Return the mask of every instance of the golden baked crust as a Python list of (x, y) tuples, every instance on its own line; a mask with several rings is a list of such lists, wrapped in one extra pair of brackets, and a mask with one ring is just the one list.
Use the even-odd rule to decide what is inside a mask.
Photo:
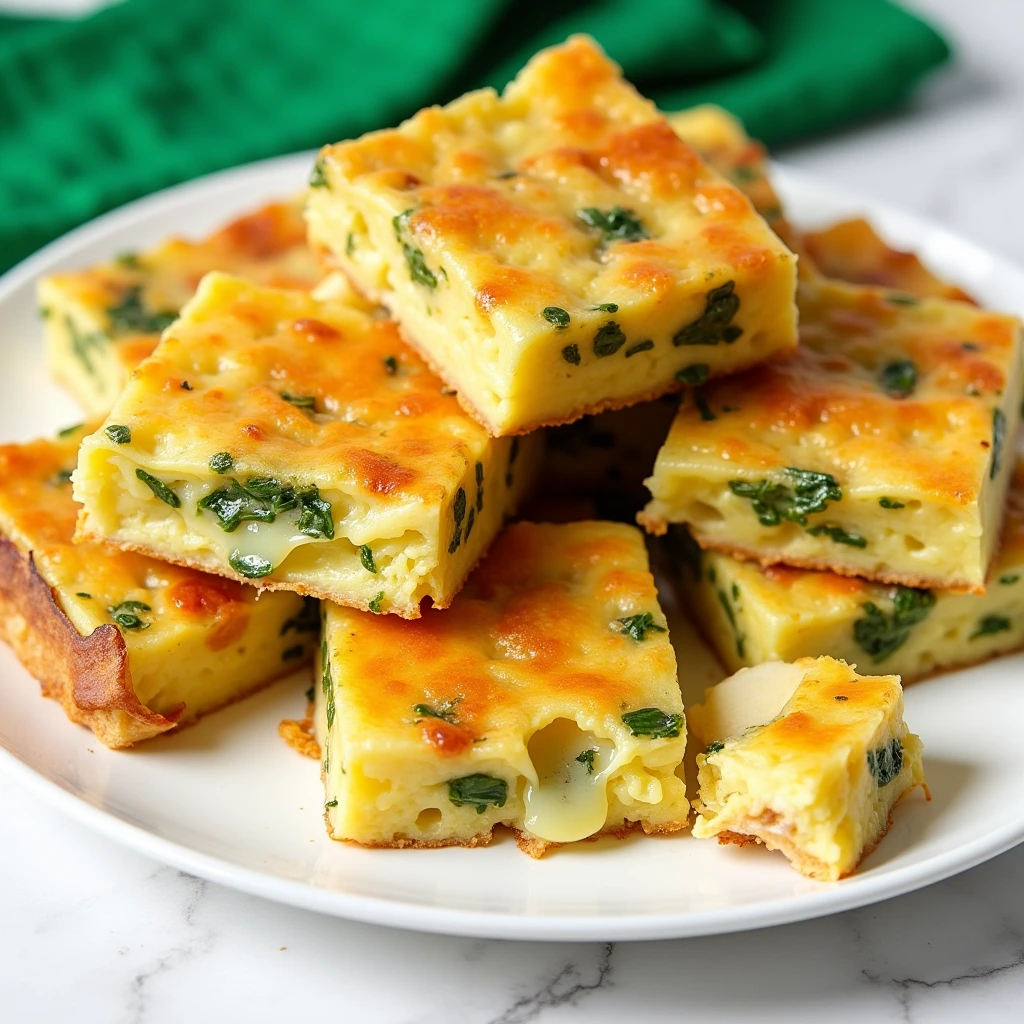
[(83, 506), (78, 534), (272, 590), (288, 590), (367, 609), (417, 617), (422, 598), (446, 606), (531, 481), (543, 438), (494, 439), (462, 412), (454, 397), (401, 340), (393, 323), (337, 298), (320, 300), (302, 292), (262, 288), (223, 274), (210, 274), (152, 356), (139, 367), (102, 429), (84, 441), (75, 487)]
[(500, 97), (489, 89), (471, 93), (445, 107), (425, 109), (400, 127), (324, 148), (314, 170), (307, 214), (313, 247), (327, 249), (364, 294), (388, 307), (414, 343), (494, 435), (516, 434), (668, 392), (697, 344), (715, 376), (795, 347), (794, 308), (795, 258), (754, 211), (749, 200), (686, 145), (651, 104), (641, 98), (591, 40), (576, 37), (537, 55)]
[(82, 270), (48, 276), (38, 283), (49, 370), (93, 415), (105, 415), (139, 363), (153, 352), (163, 330), (194, 293), (203, 275), (214, 270), (235, 273), (255, 283), (279, 288), (310, 289), (321, 279), (321, 268), (306, 245), (301, 196), (289, 202), (272, 203), (236, 219), (199, 242), (170, 238), (151, 250), (124, 254), (112, 261)]
[(372, 844), (474, 841), (500, 823), (524, 834), (534, 854), (545, 844), (575, 841), (639, 821), (650, 831), (683, 828), (689, 817), (684, 784), (675, 774), (685, 742), (682, 708), (672, 652), (639, 531), (623, 524), (592, 522), (561, 525), (518, 523), (505, 529), (449, 611), (428, 610), (415, 622), (326, 605), (316, 723), (324, 754), (327, 809), (334, 835)]
[(122, 748), (192, 721), (247, 694), (309, 661), (313, 650), (304, 637), (310, 624), (300, 597), (280, 595), (258, 604), (249, 588), (89, 543), (77, 545), (71, 542), (77, 510), (68, 480), (85, 427), (76, 427), (57, 440), (0, 446), (0, 634), (42, 686), (43, 694), (59, 701), (70, 719), (90, 727), (105, 745)]
[(701, 544), (768, 563), (781, 562), (904, 584), (981, 592), (997, 540), (1013, 461), (1008, 452), (1019, 423), (1022, 381), (1019, 324), (1014, 318), (978, 310), (966, 304), (817, 279), (800, 283), (801, 350), (794, 356), (703, 387), (684, 399), (648, 484), (654, 497), (639, 518), (652, 533), (663, 532), (668, 522), (687, 522)]

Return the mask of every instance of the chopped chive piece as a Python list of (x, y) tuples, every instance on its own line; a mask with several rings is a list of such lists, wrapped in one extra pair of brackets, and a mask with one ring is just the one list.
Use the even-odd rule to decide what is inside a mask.
[(131, 430), (128, 426), (116, 424), (111, 424), (106, 427), (104, 431), (110, 440), (116, 444), (121, 445), (130, 443), (132, 438)]
[(550, 306), (544, 308), (542, 311), (543, 318), (560, 330), (567, 328), (570, 324), (570, 316), (568, 312), (560, 307)]
[(176, 509), (182, 505), (176, 493), (164, 483), (141, 468), (137, 468), (135, 475), (139, 480), (147, 485), (155, 496), (169, 506)]
[(619, 326), (615, 321), (609, 321), (598, 329), (594, 337), (593, 348), (596, 355), (600, 357), (612, 355), (620, 349), (626, 340), (626, 336)]
[(124, 601), (117, 605), (108, 607), (107, 611), (112, 620), (123, 629), (148, 629), (152, 623), (147, 622), (140, 617), (138, 613), (143, 612), (148, 612), (152, 610), (148, 604), (138, 601)]
[(890, 293), (887, 297), (888, 302), (898, 305), (909, 306), (918, 305), (920, 301), (917, 297), (907, 294)]
[(453, 504), (453, 514), (455, 522), (455, 527), (454, 534), (448, 549), (449, 554), (453, 554), (458, 550), (462, 539), (461, 535), (462, 525), (466, 517), (467, 505), (467, 497), (464, 488), (461, 487), (457, 490)]
[(375, 596), (368, 604), (369, 611), (375, 614), (380, 614), (385, 591), (381, 590)]
[(448, 786), (449, 799), (455, 807), (470, 806), (475, 808), (478, 814), (482, 814), (488, 806), (503, 807), (507, 799), (508, 786), (505, 780), (484, 774), (476, 773), (449, 781)]
[(369, 572), (375, 574), (378, 572), (374, 560), (372, 550), (369, 544), (362, 544), (359, 550), (360, 560), (364, 568)]
[(705, 383), (709, 376), (710, 368), (708, 364), (699, 363), (690, 365), (677, 372), (676, 379), (684, 383), (694, 386), (699, 386)]
[(622, 626), (619, 632), (630, 637), (637, 642), (645, 640), (648, 632), (667, 632), (666, 628), (653, 622), (653, 613), (646, 612), (622, 618), (617, 620)]
[(1011, 628), (1011, 623), (1010, 619), (1004, 616), (992, 614), (984, 616), (980, 621), (975, 631), (970, 635), (969, 639), (973, 640), (983, 636), (995, 634), (1000, 632), (1007, 631)]
[(427, 266), (423, 250), (412, 245), (408, 239), (409, 221), (414, 212), (410, 209), (394, 217), (392, 221), (397, 239), (401, 245), (411, 278), (414, 282), (434, 290), (437, 286), (437, 278)]
[(208, 464), (210, 469), (214, 472), (221, 475), (225, 474), (231, 471), (234, 467), (233, 457), (227, 451), (214, 454), (210, 459)]
[(315, 396), (307, 396), (295, 395), (288, 392), (283, 392), (279, 395), (284, 401), (298, 408), (308, 411), (315, 411)]
[(338, 806), (338, 799), (333, 799), (325, 803), (324, 806), (326, 808), (333, 808)]
[(731, 323), (740, 307), (740, 299), (735, 293), (735, 281), (729, 281), (707, 293), (704, 313), (695, 320), (681, 328), (672, 339), (675, 346), (692, 345), (716, 345), (722, 342), (729, 344), (735, 342), (742, 333), (742, 328)]
[(273, 572), (274, 568), (273, 563), (263, 556), (255, 554), (243, 554), (238, 550), (234, 550), (229, 557), (229, 563), (232, 568), (241, 575), (247, 578), (262, 578)]
[(998, 578), (1001, 585), (1011, 585), (1015, 583), (1020, 579), (1020, 575), (1015, 573), (1016, 574), (1006, 574)]
[(1006, 434), (1006, 417), (1000, 408), (994, 408), (993, 416), (992, 460), (990, 470), (990, 478), (995, 479), (1001, 467), (1003, 450)]
[(646, 708), (627, 713), (621, 716), (623, 722), (635, 736), (648, 736), (653, 739), (664, 738), (671, 738), (679, 736), (683, 722), (682, 716), (678, 714), (669, 714), (657, 708)]
[(646, 351), (654, 349), (654, 341), (649, 339), (637, 343), (628, 347), (625, 351), (625, 357), (628, 358), (636, 354)]
[(699, 412), (701, 420), (705, 422), (715, 421), (717, 417), (712, 411), (707, 401), (703, 395), (699, 390), (695, 390), (693, 394), (694, 402)]
[(413, 713), (421, 718), (426, 717), (442, 720), (451, 724), (458, 724), (458, 717), (456, 709), (462, 698), (458, 697), (452, 700), (445, 701), (436, 707), (426, 703), (418, 703), (413, 706)]
[(92, 595), (86, 592), (76, 592), (76, 597), (87, 599), (91, 599)]

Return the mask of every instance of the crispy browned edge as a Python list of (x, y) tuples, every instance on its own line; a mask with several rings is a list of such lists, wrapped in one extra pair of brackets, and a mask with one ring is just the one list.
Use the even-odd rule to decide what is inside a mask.
[[(975, 584), (938, 578), (888, 572), (877, 572), (869, 576), (862, 570), (810, 559), (771, 553), (707, 538), (691, 524), (687, 524), (691, 533), (702, 549), (715, 550), (744, 561), (753, 561), (764, 567), (779, 564), (851, 577), (857, 577), (893, 585), (901, 585), (916, 588), (930, 588), (943, 589), (956, 594), (972, 594), (983, 595), (986, 591), (986, 583)], [(655, 536), (662, 536), (667, 532), (668, 520), (647, 514), (644, 509), (637, 513), (636, 520), (649, 533)]]
[[(397, 324), (402, 338), (423, 360), (432, 372), (455, 392), (457, 400), (467, 414), (487, 430), (490, 436), (495, 437), (527, 435), (540, 429), (565, 425), (575, 422), (587, 415), (594, 415), (656, 400), (666, 395), (683, 391), (686, 385), (672, 379), (661, 387), (632, 396), (605, 400), (580, 407), (567, 417), (533, 422), (503, 431), (494, 426), (458, 387), (456, 382), (407, 329), (389, 303), (392, 293), (383, 291), (375, 294), (360, 286), (359, 282), (321, 248), (318, 257), (323, 265), (328, 266), (344, 274), (356, 292), (368, 301), (383, 306)], [(712, 373), (709, 379), (713, 379), (742, 371), (775, 359), (790, 355), (798, 349), (798, 338), (795, 334), (792, 345)]]
[[(720, 845), (733, 845), (744, 846), (754, 844), (764, 845), (769, 850), (781, 852), (796, 870), (808, 877), (827, 882), (840, 880), (856, 872), (862, 862), (874, 851), (891, 827), (896, 806), (910, 793), (918, 787), (923, 789), (926, 801), (932, 799), (927, 784), (922, 781), (910, 785), (900, 793), (889, 809), (886, 822), (872, 841), (864, 846), (855, 864), (843, 874), (833, 877), (827, 865), (819, 859), (803, 852), (785, 836), (775, 833), (761, 834), (755, 831), (745, 832), (734, 830), (725, 830), (714, 836)], [(748, 823), (755, 829), (761, 824), (771, 825), (777, 817), (773, 812), (767, 811), (759, 818)], [(771, 815), (771, 821), (763, 821), (764, 815)]]
[[(331, 830), (327, 812), (325, 810), (324, 818), (328, 834), (334, 840), (368, 848), (383, 849), (403, 849), (408, 848), (427, 849), (449, 847), (463, 847), (470, 848), (487, 845), (494, 839), (494, 828), (466, 839), (422, 840), (399, 836), (388, 842), (366, 842), (335, 836)], [(650, 826), (644, 822), (629, 821), (600, 831), (579, 841), (590, 842), (607, 837), (622, 839), (641, 827), (647, 835), (668, 834), (685, 829), (689, 823), (689, 814), (686, 821), (664, 826)], [(535, 859), (541, 858), (548, 850), (575, 843), (550, 842), (528, 834), (510, 825), (504, 825), (514, 833), (517, 846), (522, 852)]]
[(140, 703), (133, 689), (126, 646), (119, 630), (112, 624), (101, 625), (88, 636), (81, 636), (58, 605), (48, 584), (41, 578), (31, 555), (22, 555), (10, 540), (0, 536), (0, 637), (6, 641), (29, 672), (39, 681), (43, 695), (59, 702), (70, 720), (88, 726), (104, 744), (117, 749), (157, 735), (175, 727), (186, 709), (183, 704), (162, 716)]

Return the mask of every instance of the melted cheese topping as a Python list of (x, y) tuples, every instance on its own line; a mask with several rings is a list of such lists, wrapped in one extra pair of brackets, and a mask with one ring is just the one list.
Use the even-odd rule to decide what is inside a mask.
[[(909, 789), (924, 784), (918, 738), (908, 732), (903, 719), (902, 691), (897, 676), (863, 677), (833, 658), (804, 659), (794, 665), (774, 663), (743, 671), (709, 692), (700, 719), (705, 742), (714, 742), (708, 753), (697, 755), (700, 795), (694, 835), (704, 839), (724, 834), (758, 838), (771, 849), (781, 849), (801, 872), (832, 881), (852, 871), (863, 855), (884, 834), (893, 805)], [(751, 698), (760, 702), (759, 713), (769, 711), (764, 697), (767, 683), (777, 699), (788, 697), (771, 722), (754, 722), (742, 705)], [(899, 762), (890, 760), (880, 772), (878, 765), (895, 743), (899, 750)], [(744, 730), (738, 733), (708, 732), (717, 726)]]
[(198, 243), (174, 237), (151, 249), (83, 270), (53, 275), (40, 281), (39, 292), (50, 371), (94, 414), (105, 415), (137, 365), (153, 352), (168, 318), (173, 318), (193, 295), (204, 274), (216, 270), (236, 274), (254, 283), (280, 288), (311, 289), (323, 275), (306, 242), (301, 197), (287, 203), (273, 203), (233, 221)]
[[(654, 497), (642, 516), (649, 528), (659, 533), (667, 522), (688, 522), (700, 543), (769, 562), (779, 561), (916, 585), (930, 584), (981, 591), (994, 548), (1013, 461), (1008, 450), (1019, 423), (1021, 386), (1019, 323), (1013, 318), (977, 310), (963, 303), (914, 299), (879, 289), (819, 281), (800, 284), (801, 348), (795, 357), (701, 388), (698, 401), (684, 400), (648, 483)], [(830, 474), (843, 495), (800, 523), (783, 519), (776, 525), (761, 524), (751, 499), (734, 490), (759, 484), (795, 486), (787, 468)], [(903, 397), (884, 388), (884, 370), (890, 364), (910, 364), (916, 378), (910, 393)], [(880, 505), (882, 498), (905, 506), (896, 512)]]
[(680, 568), (677, 575), (690, 608), (724, 664), (732, 670), (766, 661), (790, 661), (827, 652), (856, 666), (898, 674), (905, 683), (925, 677), (941, 669), (968, 665), (1024, 646), (1024, 466), (1018, 465), (1007, 501), (1001, 541), (990, 571), (985, 595), (935, 590), (918, 602), (921, 611), (900, 625), (894, 602), (900, 589), (856, 578), (777, 565), (764, 568), (719, 552), (705, 551), (698, 578), (687, 568)]
[(93, 542), (72, 543), (78, 506), (72, 498), (69, 478), (86, 427), (73, 430), (59, 440), (0, 446), (0, 531), (26, 558), (31, 554), (37, 569), (75, 629), (85, 637), (101, 625), (117, 624), (112, 612), (125, 602), (138, 602), (147, 608), (131, 608), (141, 625), (120, 627), (127, 649), (133, 686), (141, 702), (160, 714), (186, 703), (185, 721), (222, 705), (301, 665), (313, 652), (301, 597), (293, 594), (270, 595), (258, 603), (253, 589), (129, 552), (118, 553)]
[[(541, 439), (491, 440), (400, 339), (396, 325), (338, 300), (319, 301), (301, 292), (260, 288), (226, 275), (210, 274), (152, 357), (139, 367), (105, 424), (130, 428), (131, 442), (118, 445), (103, 428), (84, 442), (75, 494), (83, 502), (82, 533), (242, 579), (235, 570), (240, 558), (265, 558), (274, 571), (257, 579), (261, 586), (283, 585), (329, 599), (415, 616), (423, 596), (445, 605), (528, 484)], [(319, 531), (302, 530), (298, 505), (277, 515), (272, 522), (249, 520), (227, 531), (213, 511), (199, 504), (216, 490), (268, 477), (301, 493), (314, 486), (331, 508)], [(141, 470), (172, 491), (172, 505), (161, 499), (137, 471)], [(230, 457), (227, 471), (217, 474), (209, 462), (215, 456)], [(368, 568), (364, 544), (371, 547), (373, 568)]]
[[(688, 814), (684, 783), (676, 775), (686, 741), (674, 655), (660, 608), (639, 531), (620, 524), (590, 522), (558, 526), (521, 523), (508, 527), (447, 612), (428, 611), (415, 623), (326, 606), (326, 646), (330, 670), (318, 696), (318, 725), (326, 754), (328, 817), (334, 836), (374, 844), (468, 842), (503, 821), (536, 841), (569, 842), (638, 821), (650, 831), (682, 828)], [(450, 799), (449, 782), (482, 773), (505, 784), (504, 806), (458, 807)], [(630, 711), (651, 708), (671, 725), (663, 736), (635, 735), (628, 724)], [(649, 613), (651, 626), (640, 641), (624, 633), (622, 619)]]
[[(516, 433), (674, 389), (676, 372), (695, 360), (692, 348), (672, 338), (703, 315), (716, 288), (731, 287), (739, 300), (728, 339), (700, 347), (712, 375), (733, 370), (795, 347), (794, 257), (754, 212), (748, 199), (686, 145), (651, 104), (640, 97), (592, 41), (579, 37), (537, 55), (500, 97), (489, 89), (471, 93), (445, 107), (425, 109), (400, 127), (324, 148), (316, 165), (308, 210), (311, 242), (327, 249), (365, 294), (386, 304), (418, 346), (493, 433)], [(626, 211), (629, 221), (604, 231), (591, 223), (615, 211)]]

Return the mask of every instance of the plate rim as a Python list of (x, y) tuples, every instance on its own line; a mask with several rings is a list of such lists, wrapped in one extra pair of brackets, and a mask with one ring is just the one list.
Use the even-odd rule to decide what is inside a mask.
[[(800, 893), (740, 906), (660, 914), (612, 915), (519, 914), (422, 905), (389, 898), (342, 892), (248, 867), (194, 849), (134, 824), (70, 791), (0, 744), (0, 773), (53, 808), (116, 843), (188, 873), (261, 898), (354, 921), (430, 933), (479, 938), (563, 941), (619, 941), (693, 937), (744, 931), (814, 919), (868, 905), (922, 888), (970, 869), (1024, 842), (1024, 817), (939, 854), (873, 876), (870, 872)], [(38, 250), (0, 276), (0, 303), (81, 243), (94, 242), (142, 217), (155, 216), (192, 201), (196, 192), (208, 198), (220, 191), (231, 191), (239, 179), (284, 176), (316, 154), (310, 150), (237, 166), (179, 184), (138, 199), (83, 224)], [(842, 206), (860, 206), (866, 214), (902, 224), (1023, 277), (1024, 271), (1011, 260), (922, 217), (825, 181), (814, 175), (773, 162), (773, 179), (782, 192), (805, 191)]]

